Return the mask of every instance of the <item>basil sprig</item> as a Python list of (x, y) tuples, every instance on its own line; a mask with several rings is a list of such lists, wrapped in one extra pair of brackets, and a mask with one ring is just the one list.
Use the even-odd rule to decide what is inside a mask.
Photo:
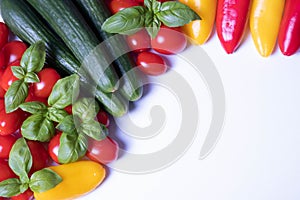
[(66, 107), (72, 104), (73, 99), (77, 98), (79, 91), (79, 79), (78, 75), (73, 74), (57, 81), (57, 82), (54, 86), (50, 95), (48, 98), (48, 106), (40, 102), (28, 102), (22, 103), (19, 107), (24, 111), (31, 113), (32, 115), (27, 118), (23, 123), (21, 127), (21, 131), (24, 138), (43, 142), (47, 142), (52, 138), (55, 133), (55, 127), (54, 122), (60, 123), (68, 114), (64, 109)]
[(132, 34), (145, 27), (151, 37), (151, 38), (155, 38), (160, 28), (161, 24), (163, 24), (169, 27), (177, 27), (182, 26), (194, 20), (201, 20), (200, 16), (188, 6), (179, 2), (173, 1), (166, 2), (162, 3), (155, 0), (145, 0), (144, 3), (145, 6), (136, 6), (124, 9), (118, 12), (109, 18), (103, 23), (102, 28), (105, 31), (111, 33), (127, 34)]
[(45, 61), (46, 54), (45, 47), (45, 42), (39, 41), (30, 46), (24, 53), (21, 59), (20, 66), (13, 66), (12, 69), (13, 75), (19, 79), (13, 82), (9, 88), (5, 95), (5, 108), (7, 113), (15, 111), (21, 103), (23, 103), (28, 95), (28, 84), (30, 83), (39, 82), (39, 77), (38, 79), (37, 73), (43, 68)]
[(58, 151), (58, 159), (60, 163), (68, 163), (76, 161), (85, 155), (87, 150), (89, 137), (98, 141), (104, 139), (108, 134), (108, 130), (105, 126), (100, 123), (95, 119), (97, 114), (99, 110), (99, 106), (96, 101), (92, 98), (82, 98), (73, 104), (72, 111), (73, 115), (70, 115), (66, 117), (55, 127), (63, 132), (60, 138), (60, 147)]
[(4, 180), (5, 181), (0, 182), (0, 196), (5, 197), (11, 197), (20, 194), (24, 192), (29, 188), (34, 192), (43, 192), (53, 188), (63, 180), (59, 175), (49, 168), (45, 168), (41, 170), (34, 172), (29, 178), (28, 174), (32, 166), (32, 156), (30, 152), (29, 148), (24, 138), (19, 138), (15, 143), (12, 148), (10, 152), (9, 161), (9, 166), (18, 177), (19, 178), (12, 178)]

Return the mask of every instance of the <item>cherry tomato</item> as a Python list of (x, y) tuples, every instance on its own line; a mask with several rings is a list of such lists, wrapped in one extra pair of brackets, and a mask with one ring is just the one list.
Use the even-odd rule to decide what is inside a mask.
[(123, 9), (135, 6), (139, 6), (141, 4), (135, 0), (112, 0), (109, 5), (109, 7), (112, 13), (114, 14), (118, 12)]
[(15, 111), (10, 113), (6, 113), (5, 108), (4, 100), (2, 99), (0, 99), (0, 135), (9, 135), (17, 131), (21, 126), (23, 122), (25, 115), (25, 113), (21, 110), (19, 109)]
[(9, 29), (6, 25), (5, 23), (1, 22), (0, 23), (0, 51), (4, 45), (8, 42), (9, 34)]
[(101, 110), (101, 112), (100, 110), (97, 114), (97, 118), (98, 122), (102, 124), (107, 128), (109, 127), (110, 121), (107, 113), (106, 112)]
[(33, 162), (32, 167), (29, 173), (33, 173), (34, 172), (42, 169), (48, 166), (49, 161), (49, 157), (47, 151), (42, 143), (41, 143), (37, 141), (29, 141), (31, 140), (27, 141), (27, 144), (30, 150), (32, 156)]
[(11, 135), (1, 136), (0, 134), (0, 158), (7, 159), (9, 158), (9, 154), (11, 149), (13, 145), (17, 139), (17, 138)]
[(127, 36), (127, 42), (130, 49), (136, 52), (140, 52), (149, 50), (151, 47), (151, 39), (149, 35), (145, 29), (143, 29), (131, 35)]
[(40, 102), (45, 103), (43, 104), (48, 105), (47, 98), (43, 98), (35, 96), (34, 93), (33, 85), (30, 85), (29, 88), (29, 90), (27, 98), (26, 97), (25, 102), (39, 101)]
[(72, 105), (70, 105), (64, 108), (65, 110), (68, 114), (72, 114)]
[(6, 67), (5, 59), (4, 52), (2, 51), (0, 51), (0, 70), (7, 68)]
[(2, 50), (4, 54), (4, 61), (5, 65), (7, 65), (17, 60), (21, 60), (23, 54), (26, 50), (27, 49), (27, 45), (23, 42), (19, 41), (12, 41), (7, 43), (3, 46)]
[(150, 52), (143, 52), (138, 54), (136, 63), (137, 63), (139, 69), (146, 74), (149, 75), (155, 76), (160, 75), (166, 72), (167, 70), (167, 66), (164, 60), (160, 55)]
[(5, 69), (0, 81), (0, 85), (6, 92), (10, 86), (14, 81), (18, 80), (13, 74), (11, 69), (13, 65), (14, 66), (20, 66), (20, 61), (18, 60), (16, 61), (15, 61), (9, 65), (8, 65), (6, 69)]
[(56, 70), (52, 68), (43, 68), (38, 74), (38, 76), (40, 80), (41, 81), (37, 83), (33, 83), (34, 91), (34, 95), (37, 97), (47, 98), (50, 94), (54, 85), (60, 78), (60, 76)]
[(54, 162), (59, 163), (58, 158), (58, 154), (60, 143), (60, 138), (62, 134), (62, 132), (60, 132), (56, 134), (50, 141), (48, 147), (48, 152), (53, 161), (56, 161)]
[(10, 168), (7, 160), (1, 159), (0, 160), (0, 182), (7, 179), (11, 178), (15, 178), (17, 177), (14, 173)]
[[(0, 86), (0, 99), (4, 98), (5, 93), (7, 92)], [(2, 76), (4, 72), (4, 70), (0, 69), (0, 80), (2, 80)], [(1, 82), (1, 81), (0, 81)]]
[(29, 189), (25, 191), (25, 192), (15, 196), (11, 197), (11, 200), (32, 200), (34, 199), (33, 192)]
[(86, 156), (90, 159), (96, 162), (102, 163), (103, 164), (107, 164), (117, 159), (118, 157), (119, 146), (117, 142), (109, 137), (107, 137), (103, 140), (99, 141), (92, 139), (89, 140), (88, 150)]
[(172, 54), (176, 54), (182, 51), (186, 48), (187, 44), (187, 40), (184, 34), (180, 32), (180, 28), (176, 27), (177, 28), (172, 28), (164, 26), (161, 26), (160, 30), (155, 38), (151, 40), (151, 45), (154, 50), (160, 53), (169, 55)]

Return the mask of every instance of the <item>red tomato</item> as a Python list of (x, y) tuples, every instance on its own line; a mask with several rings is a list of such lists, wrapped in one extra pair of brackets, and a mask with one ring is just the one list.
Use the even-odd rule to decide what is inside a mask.
[(36, 97), (47, 98), (50, 94), (54, 85), (60, 78), (60, 76), (56, 70), (52, 68), (43, 68), (38, 74), (38, 76), (40, 80), (41, 81), (37, 83), (33, 83), (34, 90), (34, 94)]
[(4, 100), (2, 99), (0, 99), (0, 135), (9, 135), (17, 131), (21, 126), (23, 122), (25, 114), (22, 110), (19, 109), (15, 111), (10, 113), (6, 113), (5, 108)]
[(136, 60), (139, 69), (146, 74), (155, 76), (160, 75), (166, 72), (167, 70), (167, 66), (164, 60), (160, 55), (150, 52), (143, 52), (139, 54), (138, 54), (137, 58), (137, 62)]
[(7, 68), (6, 67), (5, 59), (3, 51), (0, 51), (0, 70)]
[(108, 128), (110, 123), (110, 121), (108, 115), (105, 111), (99, 111), (97, 114), (97, 118), (98, 122), (102, 124), (106, 127)]
[(135, 6), (139, 6), (141, 4), (135, 0), (112, 0), (109, 5), (109, 7), (112, 13), (114, 14), (118, 12), (123, 9)]
[(58, 158), (58, 154), (60, 143), (60, 138), (62, 134), (62, 132), (60, 132), (56, 134), (50, 141), (48, 147), (48, 152), (53, 161), (56, 161), (54, 162), (59, 163)]
[(14, 173), (10, 168), (7, 160), (1, 159), (0, 160), (0, 182), (7, 179), (11, 178), (15, 178), (17, 177)]
[(127, 36), (127, 42), (130, 49), (136, 52), (140, 52), (149, 50), (151, 47), (151, 39), (149, 35), (145, 29), (143, 29), (134, 34)]
[(13, 145), (17, 139), (17, 138), (11, 135), (1, 136), (0, 134), (0, 158), (7, 159), (9, 158), (9, 154), (11, 149)]
[(36, 101), (44, 103), (46, 105), (48, 105), (47, 98), (36, 97), (34, 94), (34, 92), (33, 85), (30, 85), (29, 88), (29, 92), (27, 98), (26, 97), (25, 102), (29, 102)]
[(30, 150), (32, 156), (33, 162), (32, 169), (31, 167), (30, 173), (32, 173), (36, 171), (40, 170), (48, 166), (49, 158), (47, 151), (42, 143), (41, 143), (37, 141), (27, 141), (27, 144)]
[(11, 197), (11, 200), (32, 200), (34, 199), (33, 192), (29, 189), (25, 191), (25, 192), (15, 196)]
[(9, 32), (9, 28), (2, 22), (0, 22), (0, 51), (4, 45), (8, 42)]
[(70, 105), (64, 108), (65, 110), (68, 114), (72, 114), (72, 105)]
[(103, 164), (107, 164), (117, 159), (118, 157), (119, 146), (117, 142), (109, 137), (107, 137), (103, 140), (99, 141), (92, 139), (89, 140), (88, 150), (86, 156), (90, 159), (96, 162), (102, 163)]
[(20, 61), (18, 60), (16, 61), (15, 61), (8, 66), (7, 67), (4, 71), (4, 72), (0, 81), (0, 85), (6, 92), (10, 86), (14, 81), (18, 80), (13, 74), (11, 69), (13, 65), (14, 66), (20, 66)]
[(4, 61), (5, 65), (7, 65), (17, 60), (21, 60), (23, 54), (26, 50), (27, 49), (27, 45), (23, 42), (19, 41), (13, 41), (9, 42), (4, 45), (2, 50), (4, 54)]
[[(0, 100), (1, 98), (4, 98), (4, 95), (5, 95), (6, 91), (0, 86)], [(2, 76), (4, 72), (4, 70), (0, 69), (0, 80), (2, 80)], [(0, 81), (1, 82), (1, 81)]]
[(177, 28), (172, 28), (164, 26), (161, 26), (161, 28), (155, 38), (151, 40), (151, 45), (154, 50), (160, 53), (169, 55), (172, 54), (176, 54), (182, 51), (186, 48), (187, 44), (187, 40), (185, 36), (185, 35), (180, 32), (180, 28), (176, 27)]

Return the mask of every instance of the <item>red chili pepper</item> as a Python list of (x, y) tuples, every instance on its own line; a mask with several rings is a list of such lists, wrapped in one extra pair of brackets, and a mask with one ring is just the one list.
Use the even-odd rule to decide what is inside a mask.
[(226, 52), (229, 54), (233, 53), (239, 45), (242, 39), (246, 27), (250, 9), (251, 0), (220, 0), (218, 1), (216, 21), (217, 34), (222, 45)]
[(287, 56), (293, 55), (299, 48), (300, 46), (300, 0), (286, 0), (286, 3), (282, 20), (279, 34), (278, 39), (279, 46), (282, 53)]

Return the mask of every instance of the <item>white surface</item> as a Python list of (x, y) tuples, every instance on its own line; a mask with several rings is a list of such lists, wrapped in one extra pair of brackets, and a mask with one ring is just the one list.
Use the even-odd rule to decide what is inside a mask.
[[(278, 49), (268, 58), (262, 58), (255, 49), (249, 34), (238, 50), (232, 55), (227, 55), (221, 46), (215, 33), (212, 37), (203, 47), (214, 62), (222, 78), (226, 96), (226, 119), (222, 136), (213, 152), (205, 160), (198, 160), (201, 147), (210, 122), (211, 112), (211, 106), (210, 99), (202, 80), (194, 82), (199, 101), (201, 126), (194, 142), (190, 148), (182, 158), (168, 168), (155, 173), (143, 175), (132, 175), (110, 170), (109, 176), (97, 190), (79, 199), (82, 200), (93, 200), (97, 199), (110, 200), (139, 200), (168, 199), (179, 200), (183, 199), (196, 200), (202, 199), (207, 200), (279, 200), (283, 199), (295, 200), (300, 198), (300, 144), (300, 133), (299, 124), (300, 108), (299, 104), (300, 98), (298, 86), (300, 85), (300, 57), (299, 53), (291, 57), (283, 57)], [(128, 151), (145, 153), (154, 151), (164, 146), (175, 137), (171, 132), (175, 127), (148, 141), (142, 141), (134, 139), (118, 130), (114, 134), (125, 144)], [(148, 123), (148, 109), (156, 102), (167, 102), (162, 98), (170, 95), (159, 87), (152, 87), (144, 98), (138, 102), (135, 110), (132, 114), (133, 120), (139, 123)], [(172, 68), (186, 74), (184, 66), (172, 61)], [(175, 122), (181, 119), (176, 115), (174, 119), (168, 117), (168, 123)], [(191, 53), (198, 55), (191, 46)], [(125, 153), (120, 159), (126, 159)]]

